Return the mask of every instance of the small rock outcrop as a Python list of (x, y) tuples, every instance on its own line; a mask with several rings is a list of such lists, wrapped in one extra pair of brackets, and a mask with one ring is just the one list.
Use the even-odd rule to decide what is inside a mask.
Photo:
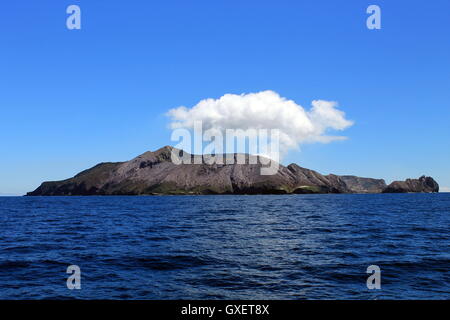
[(439, 192), (439, 185), (432, 177), (422, 176), (418, 179), (408, 179), (404, 181), (395, 181), (388, 186), (383, 191), (383, 193), (430, 193)]

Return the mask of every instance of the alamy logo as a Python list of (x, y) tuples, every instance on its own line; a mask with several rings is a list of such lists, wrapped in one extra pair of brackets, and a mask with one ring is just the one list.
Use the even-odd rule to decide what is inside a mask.
[[(275, 175), (278, 171), (279, 167), (280, 153), (279, 147), (280, 133), (278, 129), (227, 129), (223, 130), (211, 129), (203, 131), (203, 126), (202, 121), (194, 121), (193, 126), (193, 138), (190, 130), (183, 128), (178, 128), (173, 131), (170, 140), (179, 142), (171, 152), (171, 159), (174, 164), (206, 164), (210, 165), (217, 164), (221, 165), (226, 164), (261, 164), (260, 175)], [(179, 149), (184, 150), (189, 149), (194, 151), (194, 157), (184, 152), (181, 155)], [(234, 152), (245, 150), (248, 144), (248, 152), (250, 156), (246, 157), (244, 153)]]
[(368, 278), (366, 284), (368, 289), (372, 290), (375, 289), (381, 289), (381, 270), (379, 266), (375, 265), (371, 265), (367, 268), (366, 273), (371, 274)]
[(77, 290), (81, 289), (81, 271), (79, 266), (75, 265), (71, 265), (67, 268), (66, 272), (67, 274), (71, 274), (68, 278), (66, 282), (67, 288), (71, 290), (77, 289)]
[(377, 29), (377, 30), (381, 29), (381, 10), (379, 6), (377, 5), (371, 5), (367, 8), (366, 12), (367, 14), (371, 14), (367, 19), (366, 24), (368, 29), (371, 30)]
[(78, 30), (81, 29), (81, 10), (79, 6), (75, 5), (71, 5), (67, 7), (66, 13), (71, 15), (67, 18), (66, 23), (66, 25), (69, 30), (74, 30), (74, 29)]

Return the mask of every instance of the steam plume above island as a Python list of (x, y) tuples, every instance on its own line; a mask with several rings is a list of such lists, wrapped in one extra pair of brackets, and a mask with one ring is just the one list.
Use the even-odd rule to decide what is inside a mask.
[(180, 128), (193, 129), (195, 121), (201, 121), (205, 130), (213, 129), (223, 133), (226, 129), (240, 129), (244, 130), (253, 129), (278, 129), (280, 133), (280, 149), (283, 154), (292, 149), (298, 149), (301, 144), (318, 142), (323, 143), (346, 139), (346, 136), (335, 136), (325, 134), (330, 130), (337, 130), (341, 131), (351, 126), (353, 122), (345, 118), (345, 113), (337, 109), (337, 102), (318, 100), (312, 101), (312, 109), (306, 110), (295, 102), (280, 96), (277, 92), (267, 90), (256, 93), (240, 94), (226, 94), (218, 99), (207, 98), (190, 108), (183, 106), (169, 110), (167, 114), (171, 118), (170, 128), (175, 129)]

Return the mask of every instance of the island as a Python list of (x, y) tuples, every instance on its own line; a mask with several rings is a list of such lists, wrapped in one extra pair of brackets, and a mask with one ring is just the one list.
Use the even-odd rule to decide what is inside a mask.
[[(196, 195), (219, 194), (301, 194), (348, 193), (426, 193), (439, 192), (439, 185), (433, 178), (424, 176), (417, 179), (408, 179), (404, 181), (395, 181), (388, 186), (383, 179), (365, 178), (347, 175), (341, 176), (332, 174), (324, 175), (312, 170), (301, 167), (295, 163), (287, 166), (280, 165), (275, 175), (260, 175), (262, 165), (257, 156), (246, 154), (231, 154), (235, 159), (242, 155), (246, 160), (246, 164), (232, 163), (220, 164), (216, 163), (208, 164), (203, 161), (208, 156), (202, 155), (192, 155), (168, 145), (154, 152), (147, 152), (129, 161), (101, 163), (76, 175), (72, 178), (60, 181), (43, 182), (35, 191), (27, 193), (27, 196), (76, 196), (99, 195)], [(199, 162), (177, 164), (173, 162), (171, 156), (173, 152), (193, 159)]]

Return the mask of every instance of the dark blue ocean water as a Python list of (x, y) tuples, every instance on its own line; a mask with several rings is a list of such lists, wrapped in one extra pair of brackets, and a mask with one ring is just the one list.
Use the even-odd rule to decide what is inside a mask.
[[(113, 299), (403, 299), (450, 299), (450, 194), (387, 194), (383, 195), (314, 195), (200, 196), (101, 197), (0, 197), (0, 299), (78, 298)], [(69, 290), (66, 286), (66, 268), (73, 263), (81, 268), (81, 290)], [(369, 290), (366, 286), (366, 267), (377, 264), (381, 269), (381, 290)]]

